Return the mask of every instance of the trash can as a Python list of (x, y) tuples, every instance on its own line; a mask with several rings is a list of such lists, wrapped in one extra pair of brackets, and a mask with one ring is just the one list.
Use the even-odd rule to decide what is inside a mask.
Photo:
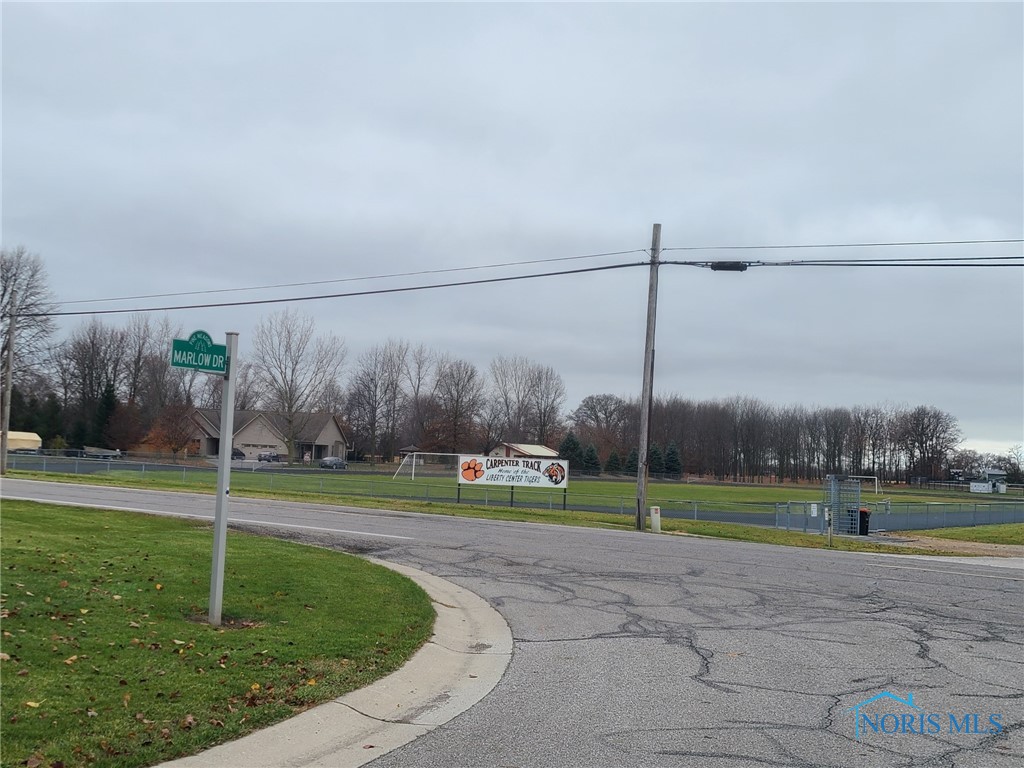
[(860, 508), (859, 513), (859, 535), (865, 536), (868, 535), (870, 512), (869, 508)]

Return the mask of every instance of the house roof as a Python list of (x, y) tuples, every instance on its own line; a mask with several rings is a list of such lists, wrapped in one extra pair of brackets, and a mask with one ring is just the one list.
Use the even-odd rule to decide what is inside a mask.
[[(235, 410), (233, 429), (236, 435), (257, 419), (263, 418), (271, 428), (283, 438), (287, 432), (287, 423), (283, 413), (243, 410)], [(314, 443), (329, 422), (333, 419), (343, 437), (347, 441), (342, 426), (335, 415), (326, 413), (303, 414), (307, 419), (296, 439), (300, 442)], [(195, 413), (202, 422), (201, 426), (212, 436), (219, 436), (220, 422), (220, 409), (196, 409)]]
[(559, 453), (555, 450), (543, 445), (533, 444), (502, 443), (500, 444), (510, 448), (515, 451), (530, 457), (544, 457), (557, 458)]
[[(335, 415), (326, 413), (301, 414), (306, 420), (302, 426), (297, 437), (298, 442), (314, 443), (329, 422), (333, 420), (342, 436), (346, 440), (342, 426)], [(275, 429), (283, 435), (287, 433), (287, 422), (283, 413), (268, 412), (264, 414)]]
[[(219, 436), (220, 428), (220, 409), (197, 408), (194, 413), (203, 421), (202, 425), (211, 436)], [(234, 416), (233, 430), (236, 435), (257, 419), (264, 415), (262, 411), (236, 410)], [(271, 426), (276, 430), (276, 426), (271, 421)]]

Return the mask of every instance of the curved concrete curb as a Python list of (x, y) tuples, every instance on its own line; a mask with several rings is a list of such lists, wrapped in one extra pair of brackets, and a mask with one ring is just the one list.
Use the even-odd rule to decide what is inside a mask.
[(355, 768), (405, 744), (456, 717), (484, 697), (498, 684), (511, 658), (512, 635), (503, 617), (479, 596), (448, 581), (413, 568), (370, 559), (415, 581), (428, 593), (438, 615), (431, 639), (400, 669), (377, 682), (250, 735), (191, 756), (162, 764), (171, 768)]

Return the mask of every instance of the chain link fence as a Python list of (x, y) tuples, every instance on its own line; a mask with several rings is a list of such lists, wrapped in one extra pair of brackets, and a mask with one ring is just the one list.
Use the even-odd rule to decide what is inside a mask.
[[(494, 486), (469, 488), (435, 478), (413, 481), (393, 481), (390, 475), (300, 468), (289, 469), (252, 461), (233, 462), (232, 485), (237, 491), (254, 490), (323, 494), (325, 503), (337, 496), (400, 499), (503, 507), (575, 510), (635, 515), (635, 496), (567, 494), (562, 489), (540, 490)], [(870, 510), (869, 532), (877, 532), (1024, 522), (1024, 501), (1007, 499), (979, 502), (923, 503), (861, 502), (859, 507)], [(647, 502), (661, 507), (662, 518), (754, 525), (810, 533), (825, 533), (824, 502), (747, 503), (658, 499), (655, 486)], [(9, 454), (8, 468), (16, 470), (78, 474), (136, 473), (197, 490), (216, 488), (216, 466), (212, 462), (189, 464), (132, 461), (128, 459), (95, 459)]]

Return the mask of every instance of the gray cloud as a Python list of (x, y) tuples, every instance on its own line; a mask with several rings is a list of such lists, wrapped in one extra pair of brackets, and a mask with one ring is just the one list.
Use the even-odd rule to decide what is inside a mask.
[[(664, 224), (664, 245), (1020, 238), (1024, 229), (1024, 49), (1021, 6), (1012, 4), (357, 5), (353, 4), (5, 4), (3, 31), (3, 241), (42, 253), (61, 300), (350, 277), (647, 247), (653, 221)], [(971, 440), (998, 448), (1024, 440), (1024, 282), (1020, 270), (932, 270), (762, 269), (736, 275), (665, 266), (659, 303), (658, 390), (697, 398), (745, 394), (783, 403), (929, 403), (956, 414)], [(486, 364), (497, 353), (525, 355), (560, 370), (574, 401), (591, 392), (638, 393), (647, 277), (636, 269), (588, 276), (302, 305), (324, 329), (343, 333), (355, 353), (392, 335)], [(182, 325), (242, 332), (242, 343), (270, 307), (175, 312)], [(923, 248), (920, 254), (1021, 253), (1013, 246)], [(803, 251), (747, 254), (759, 259), (837, 255)]]

